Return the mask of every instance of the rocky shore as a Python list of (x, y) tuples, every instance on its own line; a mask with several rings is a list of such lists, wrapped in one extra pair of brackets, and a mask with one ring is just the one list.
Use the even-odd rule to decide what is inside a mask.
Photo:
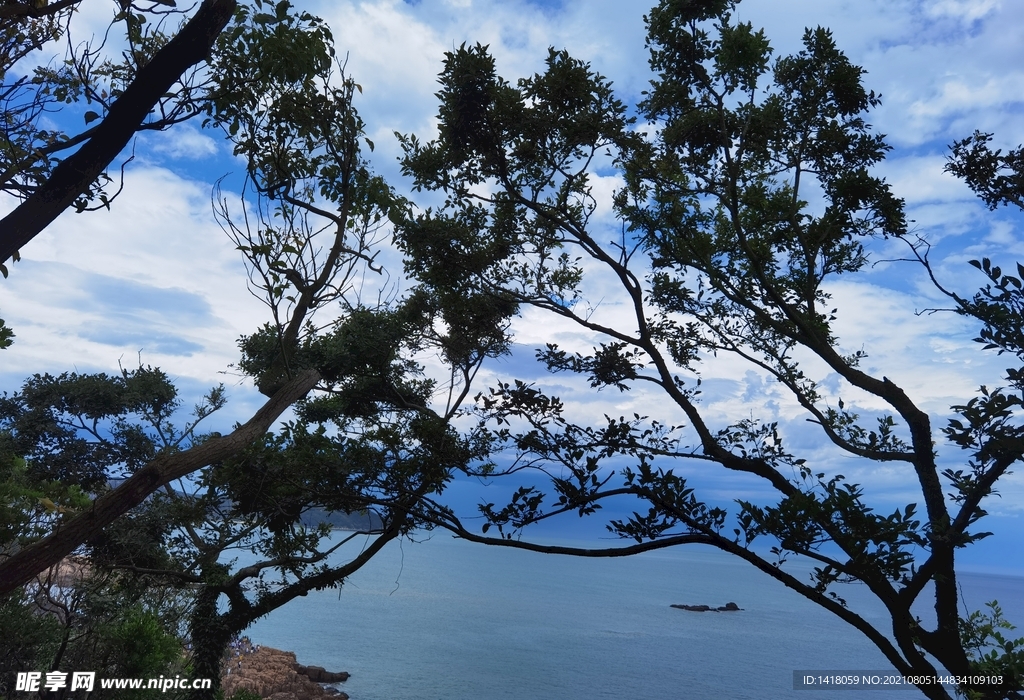
[(344, 672), (330, 672), (321, 667), (298, 664), (295, 653), (259, 646), (254, 648), (240, 651), (227, 660), (221, 680), (225, 698), (229, 698), (238, 690), (248, 690), (267, 700), (314, 700), (321, 698), (332, 700), (348, 700), (348, 695), (331, 687), (324, 687), (321, 683), (335, 683), (347, 680), (350, 674)]

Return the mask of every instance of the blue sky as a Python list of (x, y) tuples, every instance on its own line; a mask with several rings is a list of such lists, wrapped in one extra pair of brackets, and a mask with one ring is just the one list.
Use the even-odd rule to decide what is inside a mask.
[[(242, 169), (218, 135), (184, 124), (166, 133), (140, 136), (126, 173), (125, 192), (109, 211), (64, 216), (25, 248), (9, 279), (0, 283), (0, 314), (18, 335), (14, 346), (2, 354), (0, 389), (11, 391), (33, 372), (109, 371), (139, 361), (161, 367), (176, 379), (189, 406), (207, 387), (224, 381), (231, 401), (212, 426), (222, 429), (248, 417), (262, 399), (229, 367), (237, 358), (235, 340), (268, 320), (265, 308), (247, 292), (242, 261), (211, 215), (210, 195), (215, 179)], [(983, 281), (965, 261), (987, 255), (1005, 265), (1024, 258), (1021, 216), (1013, 211), (988, 212), (964, 185), (942, 171), (948, 144), (978, 129), (995, 132), (997, 145), (1007, 148), (1024, 142), (1024, 42), (1024, 4), (1010, 0), (744, 0), (737, 17), (764, 27), (778, 55), (797, 50), (804, 26), (830, 26), (841, 49), (867, 70), (866, 85), (882, 95), (883, 105), (868, 118), (894, 148), (879, 170), (905, 200), (918, 231), (933, 242), (938, 272), (951, 287), (967, 294)], [(644, 43), (645, 2), (592, 1), (571, 3), (462, 0), (382, 1), (297, 3), (328, 20), (350, 75), (364, 88), (357, 104), (375, 148), (373, 166), (403, 193), (408, 190), (398, 173), (396, 131), (430, 138), (434, 132), (436, 79), (445, 52), (464, 42), (489, 44), (503, 76), (513, 79), (539, 70), (550, 46), (565, 48), (611, 79), (623, 100), (635, 103), (650, 77)], [(881, 262), (863, 274), (832, 285), (844, 348), (868, 350), (867, 370), (896, 380), (941, 426), (952, 404), (966, 401), (980, 383), (997, 384), (1005, 363), (970, 341), (976, 329), (951, 314), (918, 315), (914, 312), (943, 304), (919, 270), (907, 264)], [(704, 402), (710, 417), (722, 423), (752, 414), (779, 421), (792, 443), (830, 469), (867, 484), (882, 509), (914, 500), (912, 480), (904, 472), (854, 463), (826, 449), (778, 388), (733, 360), (706, 365)], [(511, 377), (544, 378), (531, 349), (554, 339), (569, 349), (587, 349), (593, 339), (529, 312), (517, 326), (518, 352), (485, 368), (480, 386)], [(977, 566), (1024, 566), (1012, 553), (1024, 549), (1024, 477), (1009, 476), (991, 508), (997, 534), (965, 559)], [(652, 415), (658, 399), (638, 392), (594, 391), (561, 375), (551, 380), (581, 420), (637, 413)], [(762, 486), (738, 477), (693, 473), (712, 500), (765, 494)], [(822, 370), (822, 387), (866, 413), (882, 407), (852, 393)], [(94, 1), (79, 17), (81, 31), (101, 31), (109, 5)], [(617, 184), (613, 173), (595, 182), (605, 200)], [(902, 257), (906, 252), (896, 246), (875, 250), (876, 260)], [(469, 483), (454, 490), (464, 502), (475, 501), (479, 491)], [(600, 310), (613, 319), (621, 308), (609, 297)], [(940, 446), (940, 457), (952, 464), (958, 455)], [(389, 284), (401, 275), (392, 255)]]

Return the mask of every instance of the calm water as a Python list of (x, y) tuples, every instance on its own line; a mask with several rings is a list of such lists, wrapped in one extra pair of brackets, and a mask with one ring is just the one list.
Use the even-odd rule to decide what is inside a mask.
[[(891, 668), (882, 655), (853, 629), (742, 562), (712, 550), (679, 549), (621, 559), (587, 560), (472, 545), (441, 535), (423, 543), (392, 543), (339, 591), (311, 593), (257, 623), (249, 632), (254, 642), (296, 652), (300, 662), (353, 673), (343, 688), (355, 700), (645, 699), (698, 698), (818, 700), (835, 696), (835, 691), (792, 690), (794, 669), (879, 670)], [(1024, 624), (1024, 578), (970, 575), (963, 577), (964, 598), (973, 609), (997, 597), (1011, 620)], [(884, 622), (884, 611), (858, 587), (848, 586), (841, 591), (853, 608), (875, 623)], [(745, 610), (737, 613), (692, 613), (669, 608), (672, 603), (723, 605), (732, 600)], [(871, 691), (867, 697), (912, 699), (924, 696), (913, 690)]]

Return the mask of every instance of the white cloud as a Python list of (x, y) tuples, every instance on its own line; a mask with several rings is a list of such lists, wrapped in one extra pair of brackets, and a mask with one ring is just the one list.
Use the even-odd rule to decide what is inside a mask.
[[(913, 400), (926, 410), (945, 413), (952, 403), (957, 403), (972, 395), (980, 383), (997, 381), (1002, 372), (1002, 363), (993, 353), (983, 353), (979, 345), (971, 341), (977, 332), (975, 324), (950, 312), (917, 313), (935, 305), (933, 299), (917, 297), (885, 288), (853, 281), (839, 281), (827, 285), (835, 304), (840, 310), (836, 327), (844, 352), (863, 348), (868, 354), (861, 367), (874, 376), (886, 376), (904, 389)], [(863, 400), (863, 405), (880, 409), (884, 406), (879, 399)]]
[(974, 202), (976, 198), (964, 182), (943, 170), (947, 159), (942, 155), (935, 154), (924, 156), (912, 156), (889, 158), (879, 169), (893, 189), (894, 193), (906, 200), (908, 205), (913, 206), (928, 203)]
[[(21, 252), (26, 262), (14, 264), (2, 290), (0, 309), (18, 335), (16, 343), (4, 353), (5, 371), (26, 374), (42, 370), (61, 371), (75, 367), (109, 371), (123, 356), (129, 366), (136, 361), (136, 352), (143, 350), (143, 361), (178, 375), (208, 383), (223, 378), (218, 374), (237, 358), (235, 341), (239, 335), (252, 332), (266, 317), (258, 302), (247, 293), (241, 259), (210, 215), (209, 185), (186, 180), (165, 169), (142, 167), (127, 170), (124, 194), (114, 201), (111, 210), (82, 214), (66, 213)], [(174, 305), (161, 311), (163, 302)]]
[(206, 134), (201, 132), (189, 124), (180, 124), (158, 135), (153, 141), (152, 148), (154, 152), (176, 160), (180, 159), (195, 160), (206, 158), (215, 155), (218, 150), (218, 142)]
[(999, 8), (1001, 4), (998, 0), (940, 0), (939, 2), (929, 3), (924, 6), (926, 14), (933, 17), (950, 17), (970, 23), (983, 18)]

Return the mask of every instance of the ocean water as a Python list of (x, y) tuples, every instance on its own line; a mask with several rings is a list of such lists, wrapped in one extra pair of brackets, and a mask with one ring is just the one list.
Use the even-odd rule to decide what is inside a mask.
[[(353, 674), (341, 687), (355, 700), (553, 700), (776, 699), (815, 700), (836, 697), (836, 690), (793, 690), (793, 670), (887, 670), (892, 666), (860, 633), (748, 565), (715, 550), (682, 548), (617, 559), (582, 559), (481, 546), (438, 535), (424, 542), (392, 543), (339, 591), (310, 593), (261, 620), (247, 633), (257, 643), (296, 652), (301, 663)], [(973, 610), (997, 598), (1010, 620), (1024, 625), (1024, 577), (963, 575), (964, 603)], [(884, 625), (885, 613), (860, 586), (844, 586), (841, 591), (851, 607), (875, 624)], [(672, 603), (723, 605), (732, 600), (744, 610), (736, 613), (696, 613), (669, 608)], [(866, 691), (869, 699), (924, 697), (911, 688)]]

